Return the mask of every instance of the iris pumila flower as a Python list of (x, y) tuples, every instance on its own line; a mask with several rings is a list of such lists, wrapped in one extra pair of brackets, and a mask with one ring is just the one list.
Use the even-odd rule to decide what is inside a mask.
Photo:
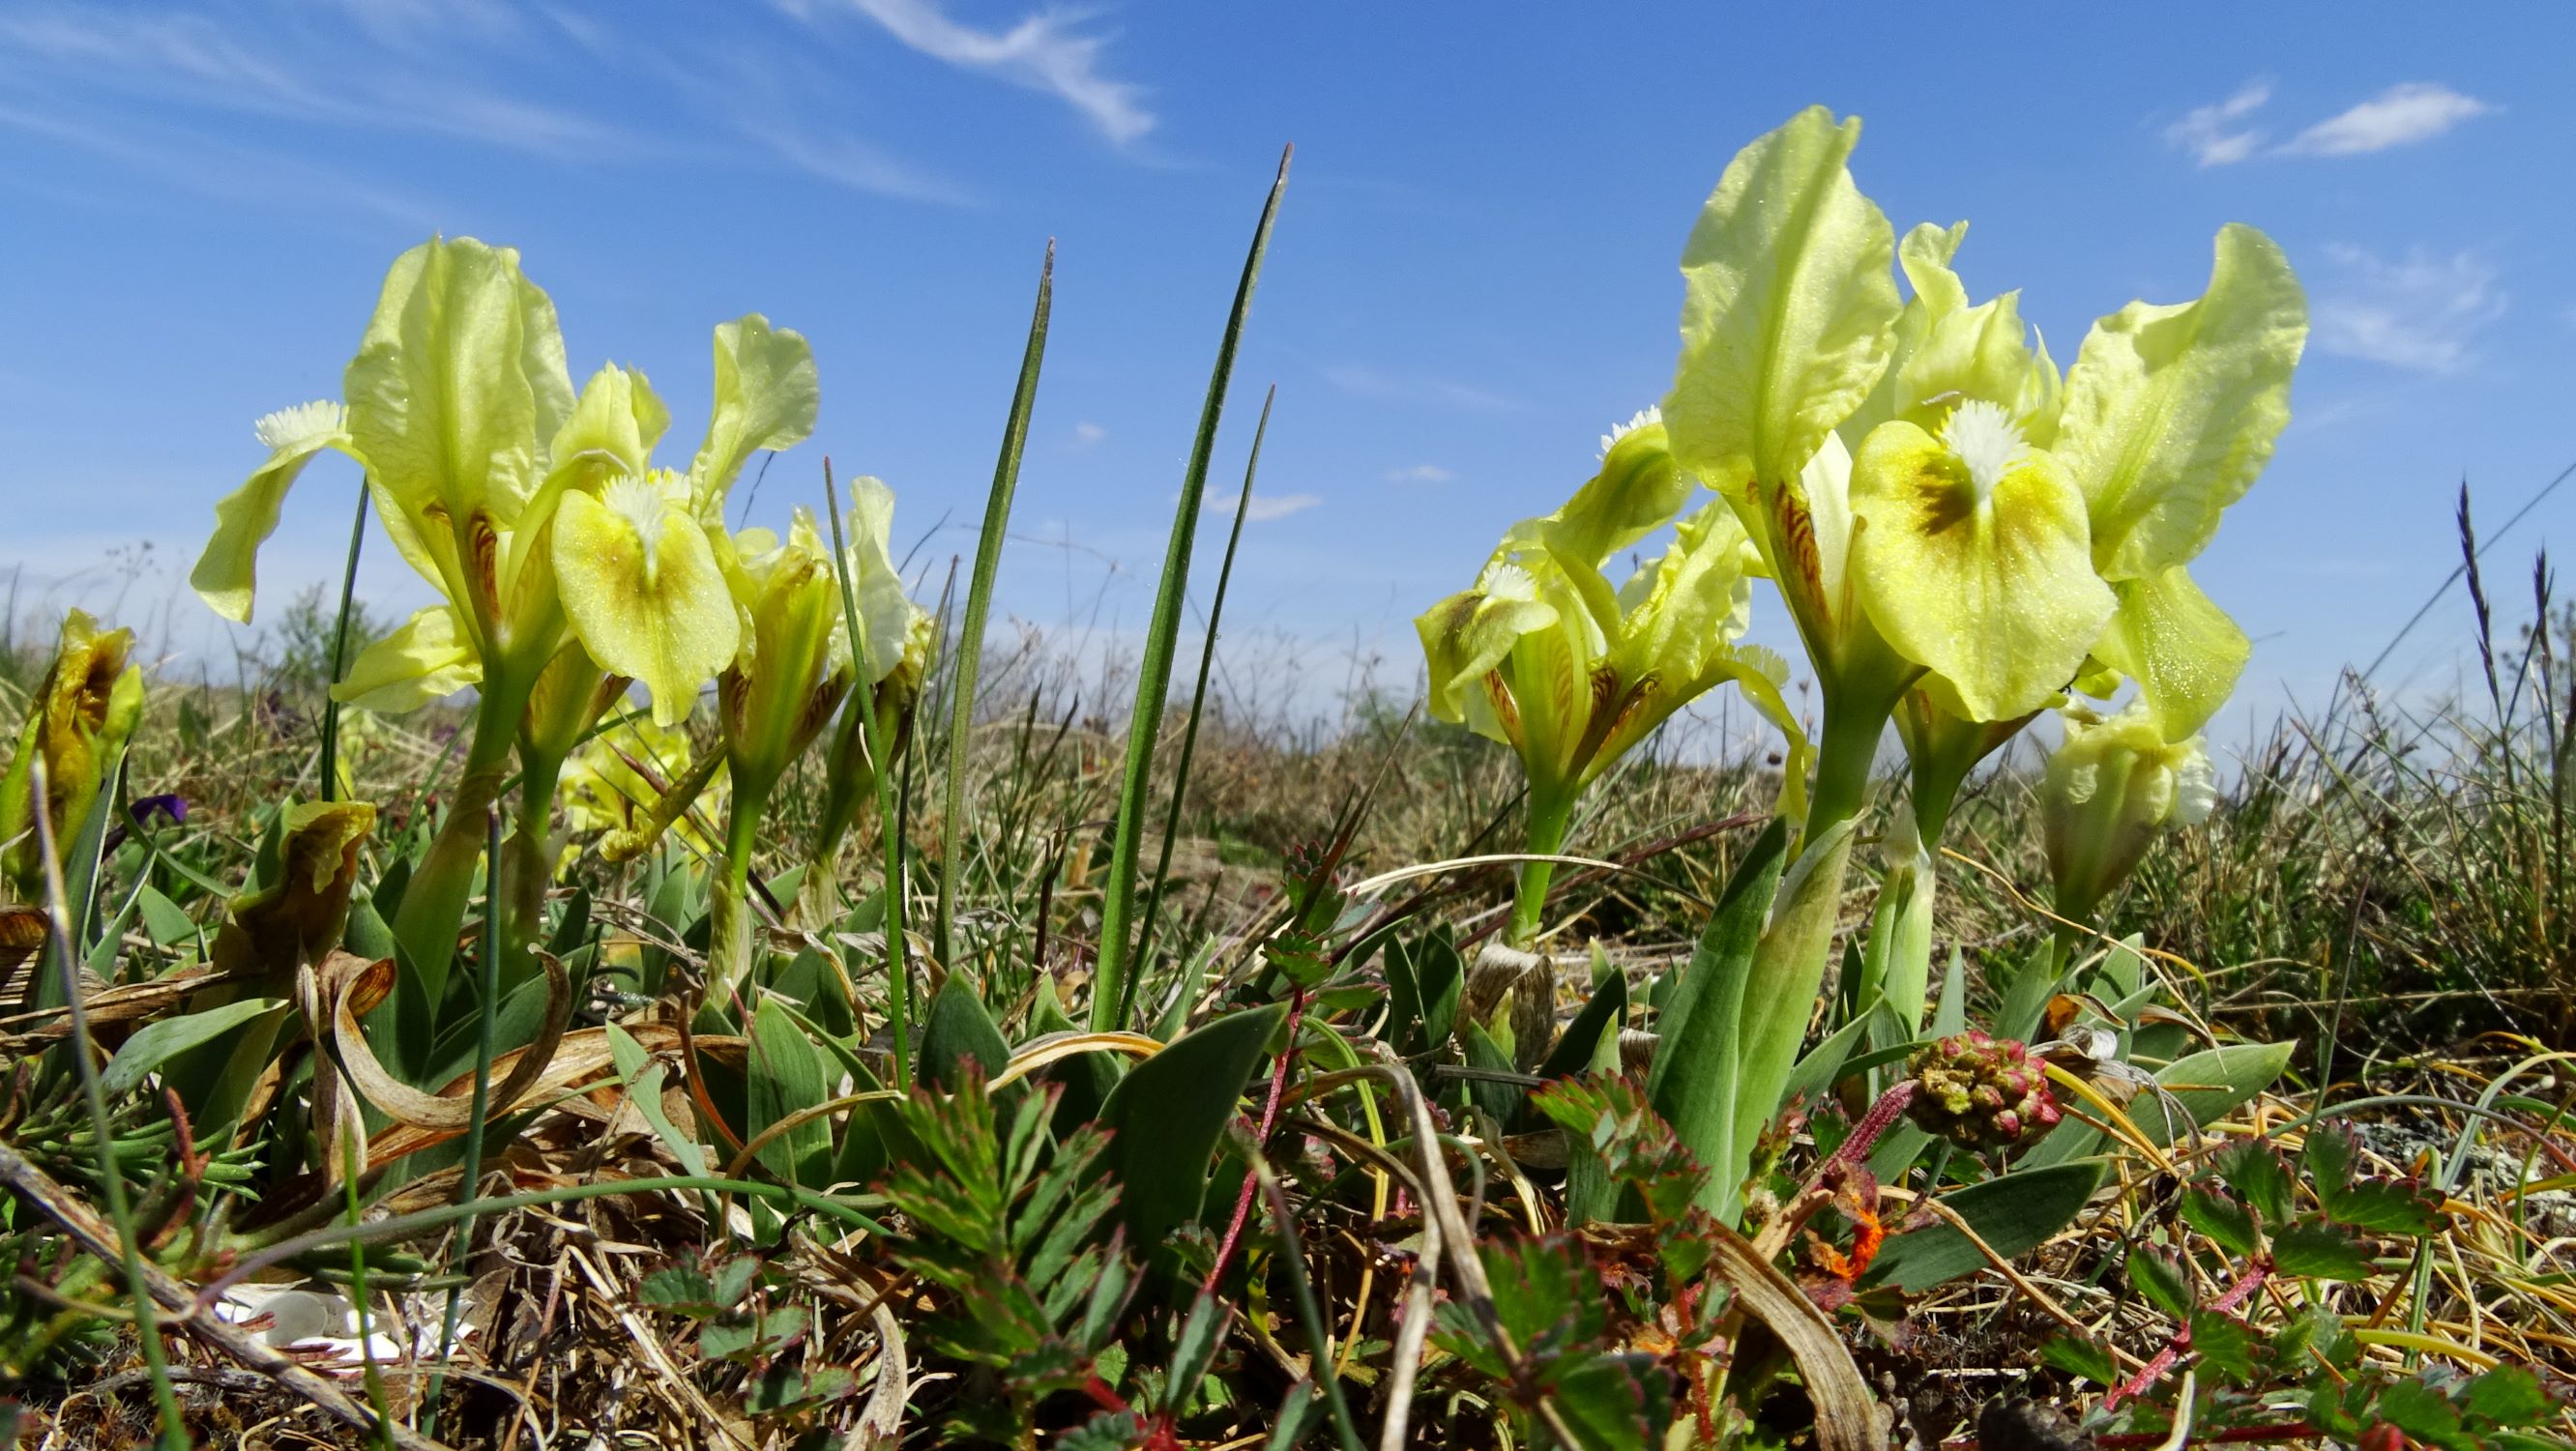
[[(1810, 836), (1858, 811), (1883, 727), (1894, 714), (1914, 765), (1914, 843), (1894, 861), (1880, 932), (1928, 948), (1932, 853), (1966, 773), (2077, 682), (2103, 688), (2136, 676), (2171, 741), (2191, 734), (2223, 698), (2244, 661), (2244, 640), (2181, 572), (2268, 457), (2305, 330), (2303, 301), (2279, 250), (2251, 228), (2223, 228), (2209, 294), (2185, 307), (2134, 305), (2097, 323), (2065, 379), (2020, 316), (2013, 292), (1974, 305), (1952, 266), (1966, 226), (1915, 228), (1898, 247), (1885, 217), (1854, 185), (1846, 164), (1860, 125), (1813, 108), (1739, 154), (1713, 194), (1685, 251), (1684, 345), (1667, 411), (1676, 459), (1725, 494), (1749, 529), (1809, 648), (1823, 698), (1823, 739)], [(1923, 964), (1893, 960), (1894, 944), (1871, 953), (1899, 1015), (1920, 1016)], [(1900, 306), (1890, 261), (1903, 270), (1913, 296)]]
[[(2024, 399), (2015, 416), (2033, 445), (2052, 450), (2084, 491), (2094, 567), (2117, 603), (2073, 683), (2084, 692), (2106, 697), (2131, 675), (2163, 741), (2187, 741), (2229, 695), (2249, 653), (2246, 638), (2192, 583), (2184, 566), (2214, 534), (2222, 510), (2251, 487), (2288, 417), (2287, 392), (2307, 332), (2303, 296), (2283, 256), (2260, 232), (2232, 225), (2219, 232), (2210, 286), (2194, 303), (2164, 306), (2136, 303), (2096, 322), (2062, 388), (2042, 349), (2014, 382), (2015, 360), (1994, 346), (1992, 328), (1974, 330), (2001, 367), (1988, 366), (1990, 393)], [(1891, 872), (1917, 914), (1929, 911), (1932, 857), (1958, 790), (1971, 769), (2028, 725), (2040, 703), (2013, 713), (1982, 713), (1937, 672), (1910, 688), (1895, 717), (1911, 761), (1916, 860)], [(1965, 224), (1943, 233), (1920, 227), (1907, 240), (1905, 266), (1928, 322), (1911, 336), (1903, 323), (1892, 377), (1901, 377), (1945, 353), (1940, 341), (1964, 296), (1947, 267)], [(1891, 1007), (1919, 1022), (1929, 964), (1899, 953), (1889, 956), (1885, 987)], [(1955, 375), (1932, 383), (1975, 394), (1978, 385)], [(1909, 922), (1909, 938), (1928, 946), (1928, 925)]]
[[(2233, 224), (2219, 232), (2211, 281), (2202, 298), (2182, 306), (2136, 303), (2096, 322), (2065, 382), (2059, 411), (2055, 376), (2040, 353), (2029, 391), (2048, 395), (2048, 411), (2031, 417), (2032, 439), (2056, 452), (2085, 494), (2094, 565), (2117, 603), (2075, 683), (2087, 693), (2108, 696), (2124, 676), (2135, 678), (2167, 740), (2182, 740), (2198, 730), (2230, 693), (2250, 651), (2245, 636), (2192, 582), (2184, 567), (2213, 537), (2222, 511), (2252, 486), (2289, 415), (2286, 394), (2308, 330), (2302, 293), (2279, 249), (2257, 231)], [(1935, 675), (1912, 691), (1897, 718), (1914, 762), (1915, 810), (1926, 839), (1937, 839), (1951, 800), (1968, 770), (2015, 734), (2037, 712), (1980, 716)], [(1909, 260), (1921, 303), (1932, 292)]]
[[(1696, 485), (1676, 468), (1660, 416), (1649, 410), (1605, 439), (1600, 471), (1556, 512), (1512, 525), (1471, 588), (1435, 604), (1416, 621), (1428, 664), (1431, 712), (1514, 748), (1529, 780), (1528, 845), (1533, 853), (1557, 852), (1579, 793), (1673, 713), (1719, 683), (1731, 680), (1802, 749), (1804, 739), (1780, 696), (1786, 664), (1770, 651), (1735, 643), (1748, 626), (1752, 548), (1736, 518), (1717, 502), (1675, 521)], [(1670, 522), (1676, 537), (1660, 558), (1614, 588), (1602, 572), (1612, 557)], [(1551, 864), (1531, 861), (1523, 867), (1514, 920), (1515, 937), (1525, 941), (1536, 929)], [(1801, 759), (1791, 764), (1791, 780), (1804, 776)]]
[(1882, 212), (1855, 186), (1846, 164), (1860, 125), (1814, 107), (1738, 154), (1707, 204), (1684, 251), (1683, 347), (1666, 413), (1679, 466), (1715, 486), (1745, 523), (1806, 642), (1823, 696), (1823, 740), (1810, 837), (1858, 810), (1881, 732), (1906, 689), (1936, 671), (1974, 718), (2003, 718), (2038, 708), (2075, 673), (2116, 602), (2093, 570), (2084, 495), (2069, 470), (2045, 445), (2054, 369), (2028, 347), (2011, 297), (1970, 308), (1945, 267), (1955, 232), (1908, 239), (1920, 306), (1901, 305), (1893, 276), (1894, 234)]
[[(45, 863), (34, 814), (41, 809), (58, 853), (71, 851), (70, 838), (82, 830), (122, 756), (142, 712), (144, 691), (141, 665), (129, 662), (134, 639), (130, 629), (101, 631), (90, 615), (76, 609), (67, 612), (55, 659), (32, 697), (5, 776), (0, 776), (0, 862), (20, 902), (42, 903), (45, 897)], [(42, 759), (45, 795), (39, 802), (34, 791), (35, 764)]]
[(2077, 704), (2064, 709), (2065, 740), (2048, 762), (2040, 793), (2045, 842), (2059, 915), (2079, 923), (2091, 922), (2100, 903), (2130, 876), (2156, 834), (2169, 827), (2194, 825), (2206, 819), (2215, 804), (2215, 774), (2199, 736), (2168, 743), (2150, 701), (2142, 698), (2108, 718)]
[(749, 866), (763, 812), (780, 779), (817, 738), (861, 680), (873, 691), (911, 666), (911, 688), (917, 691), (928, 620), (906, 596), (887, 550), (894, 495), (881, 481), (865, 477), (854, 483), (854, 538), (844, 558), (858, 606), (861, 638), (853, 651), (839, 572), (813, 517), (800, 507), (783, 542), (765, 530), (744, 530), (726, 572), (747, 623), (740, 650), (718, 678), (718, 716), (732, 793), (723, 870), (711, 898), (710, 995), (718, 999), (740, 981), (753, 962), (747, 895)]
[(393, 545), (445, 597), (356, 659), (335, 697), (376, 710), (404, 711), (470, 686), (481, 691), (477, 727), (443, 833), (404, 895), (397, 931), (434, 977), (452, 950), (488, 806), (518, 745), (532, 802), (551, 790), (562, 758), (621, 676), (646, 685), (658, 720), (676, 721), (738, 643), (738, 618), (717, 561), (723, 497), (753, 451), (797, 443), (810, 431), (818, 393), (805, 340), (751, 315), (716, 329), (716, 401), (705, 440), (686, 475), (654, 470), (649, 455), (669, 416), (640, 373), (610, 365), (575, 394), (552, 302), (521, 273), (516, 252), (463, 238), (433, 240), (398, 257), (344, 380), (344, 400), (309, 403), (263, 417), (257, 432), (271, 455), (217, 510), (217, 526), (191, 581), (216, 612), (240, 622), (251, 618), (257, 549), (275, 528), (287, 490), (315, 454), (332, 449), (356, 459)]

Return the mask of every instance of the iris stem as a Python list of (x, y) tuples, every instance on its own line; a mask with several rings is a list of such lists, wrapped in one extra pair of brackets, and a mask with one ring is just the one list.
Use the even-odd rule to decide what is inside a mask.
[(500, 799), (527, 699), (527, 687), (489, 680), (478, 707), (473, 739), (446, 816), (404, 890), (393, 928), (434, 1006), (442, 1003), (459, 930), (484, 853), (486, 813)]
[(1890, 708), (1854, 708), (1849, 701), (1830, 694), (1826, 697), (1816, 782), (1803, 841), (1813, 841), (1833, 826), (1856, 817), (1865, 805), (1880, 741), (1890, 714)]
[(710, 904), (708, 1003), (715, 1004), (741, 985), (753, 965), (753, 936), (749, 897), (749, 872), (761, 820), (773, 783), (737, 779), (729, 815), (723, 863)]
[[(1509, 936), (1513, 946), (1526, 947), (1538, 934), (1549, 887), (1556, 864), (1552, 861), (1532, 860), (1520, 864)], [(1578, 793), (1532, 791), (1529, 798), (1526, 852), (1553, 856), (1561, 850)]]
[(542, 936), (544, 895), (553, 871), (551, 819), (564, 761), (563, 755), (540, 755), (522, 747), (519, 818), (503, 854), (499, 877), (503, 904), (505, 987), (513, 986), (525, 973), (525, 955), (517, 949), (538, 940)]

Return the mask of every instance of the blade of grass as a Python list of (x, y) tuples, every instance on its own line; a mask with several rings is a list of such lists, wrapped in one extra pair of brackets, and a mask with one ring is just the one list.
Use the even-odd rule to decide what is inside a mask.
[[(878, 823), (885, 853), (884, 904), (889, 1029), (891, 1034), (895, 1089), (908, 1093), (912, 1085), (910, 1053), (908, 940), (905, 925), (904, 867), (902, 830), (896, 809), (896, 788), (887, 754), (886, 733), (870, 689), (854, 688), (852, 708), (859, 710), (865, 745), (878, 799)], [(827, 516), (831, 524), (834, 566), (843, 604), (845, 625), (864, 677), (869, 671), (864, 656), (866, 638), (848, 565), (842, 511), (828, 455), (823, 461)]]
[[(485, 914), (480, 943), (480, 998), (475, 1067), (469, 1118), (464, 1132), (458, 1204), (474, 1202), (478, 1186), (497, 1029), (500, 953), (500, 900), (498, 880), (502, 841), (501, 813), (497, 802), (487, 807)], [(439, 1398), (444, 1386), (445, 1366), (453, 1350), (462, 1307), (462, 1285), (449, 1287), (442, 1316), (437, 1367), (428, 1385), (423, 1416), (423, 1434), (435, 1436)], [(469, 1260), (475, 1217), (468, 1214), (462, 1222), (457, 1238)]]
[[(86, 1003), (80, 985), (61, 861), (49, 811), (40, 806), (31, 813), (47, 889), (50, 956), (58, 974), (71, 1026), (70, 1054), (76, 1066), (94, 1144), (108, 1216), (115, 1229), (142, 1358), (153, 1387), (164, 1451), (185, 1451), (191, 1444), (169, 1373), (156, 1312), (144, 1268), (94, 1049)], [(41, 751), (29, 757), (31, 799), (41, 803), (50, 800), (50, 782)]]
[(1104, 888), (1097, 963), (1089, 1019), (1095, 1032), (1125, 1027), (1124, 1006), (1132, 996), (1126, 982), (1131, 966), (1128, 944), (1155, 747), (1166, 696), (1201, 501), (1240, 337), (1293, 157), (1293, 146), (1284, 151), (1253, 238), (1222, 338), (1183, 483), (1141, 662), (1128, 735), (1112, 855)]
[[(363, 1362), (363, 1382), (377, 1419), (376, 1440), (383, 1451), (392, 1451), (394, 1444), (391, 1431), (393, 1423), (381, 1371), (373, 1348), (374, 1338), (363, 1241), (353, 1239), (350, 1243), (350, 1297), (360, 1312), (359, 1345)], [(355, 1137), (343, 1141), (342, 1167), (347, 1223), (354, 1227), (364, 1224), (359, 1184), (362, 1174), (357, 1162)]]
[(1152, 889), (1147, 896), (1138, 932), (1134, 960), (1137, 969), (1129, 975), (1119, 1014), (1121, 1022), (1132, 1020), (1134, 999), (1145, 969), (1150, 965), (1154, 927), (1165, 892), (1210, 677), (1224, 603), (1245, 520), (1250, 508), (1260, 454), (1276, 392), (1275, 383), (1266, 394), (1206, 621), (1205, 636), (1189, 713), (1178, 752)]
[(1320, 1310), (1290, 1205), (1276, 1175), (1256, 1141), (1242, 1144), (1249, 1164), (1269, 1207), (1279, 1239), (1281, 1255), (1289, 1271), (1295, 1307), (1310, 1349), (1312, 1373), (1324, 1392), (1339, 1446), (1345, 1451), (1363, 1451), (1361, 1442), (1341, 1385), (1330, 1330)]
[(954, 968), (953, 918), (966, 809), (966, 781), (976, 687), (988, 611), (1012, 507), (1050, 324), (1054, 242), (1049, 240), (1020, 371), (979, 536), (952, 673), (953, 706), (948, 745), (948, 770), (944, 788), (941, 858), (937, 902), (936, 945), (942, 965)]
[(369, 501), (366, 485), (361, 481), (346, 559), (326, 692), (319, 765), (318, 799), (326, 803), (337, 799), (338, 742), (341, 706), (331, 691), (341, 682), (346, 666), (346, 650), (354, 597), (354, 586), (362, 548)]

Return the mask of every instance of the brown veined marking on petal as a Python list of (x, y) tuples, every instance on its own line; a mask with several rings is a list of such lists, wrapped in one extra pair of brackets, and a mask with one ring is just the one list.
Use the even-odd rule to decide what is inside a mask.
[(472, 585), (477, 590), (489, 616), (497, 618), (501, 613), (497, 578), (500, 548), (497, 530), (486, 512), (478, 507), (469, 518), (466, 541), (470, 560)]
[(76, 710), (82, 727), (93, 732), (105, 722), (116, 682), (124, 672), (132, 636), (128, 630), (101, 632), (93, 639), (85, 653), (83, 678), (78, 690)]
[(611, 673), (604, 675), (594, 689), (591, 707), (591, 716), (595, 721), (623, 698), (633, 683), (632, 678)]
[(1467, 631), (1488, 600), (1489, 596), (1473, 593), (1463, 593), (1450, 600), (1447, 620), (1443, 622), (1445, 634), (1462, 634)]
[(1803, 592), (1811, 600), (1825, 605), (1820, 552), (1810, 507), (1792, 490), (1784, 485), (1775, 493), (1772, 513), (1779, 523), (1780, 537), (1789, 557), (1783, 563), (1787, 571), (1793, 573)]
[(1615, 702), (1619, 696), (1620, 682), (1617, 671), (1604, 661), (1593, 668), (1588, 681), (1590, 701), (1585, 728), (1569, 766), (1578, 774), (1606, 738), (1613, 724)]
[(852, 676), (845, 672), (837, 672), (811, 695), (796, 725), (792, 740), (798, 743), (799, 750), (818, 735), (825, 724), (829, 722), (848, 692), (852, 682)]
[[(1579, 764), (1588, 769), (1591, 762), (1611, 741), (1619, 739), (1627, 724), (1639, 714), (1663, 687), (1659, 676), (1650, 672), (1638, 680), (1613, 702), (1603, 691), (1602, 675), (1608, 673), (1606, 669), (1595, 676), (1597, 708), (1585, 739)], [(1609, 684), (1615, 690), (1614, 678)]]
[(1506, 737), (1517, 750), (1523, 743), (1522, 724), (1517, 706), (1499, 668), (1488, 670), (1482, 681), (1490, 703), (1503, 727)]
[(737, 663), (726, 667), (718, 676), (718, 711), (728, 733), (737, 739), (741, 736), (745, 724), (750, 690), (750, 678)]

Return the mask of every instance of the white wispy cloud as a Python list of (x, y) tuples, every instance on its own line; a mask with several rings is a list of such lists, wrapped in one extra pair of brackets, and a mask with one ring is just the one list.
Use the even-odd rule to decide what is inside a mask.
[(1389, 470), (1385, 476), (1387, 481), (1395, 483), (1439, 484), (1453, 481), (1456, 476), (1453, 470), (1434, 464), (1424, 463)]
[[(1103, 75), (1101, 65), (1106, 38), (1078, 30), (1085, 15), (1049, 9), (1029, 14), (1004, 30), (984, 31), (958, 22), (944, 11), (938, 0), (842, 0), (912, 50), (961, 68), (982, 72), (1021, 87), (1055, 96), (1074, 108), (1112, 142), (1122, 146), (1146, 136), (1157, 125), (1157, 117), (1144, 106), (1142, 87)], [(789, 6), (796, 11), (811, 8), (809, 3)]]
[(429, 203), (362, 178), (273, 151), (224, 143), (175, 128), (115, 125), (103, 117), (80, 115), (53, 106), (37, 112), (0, 104), (0, 127), (104, 158), (156, 178), (177, 191), (210, 200), (285, 210), (310, 206), (326, 217), (345, 211), (368, 213), (397, 223), (409, 231), (436, 230), (441, 214)]
[(350, 64), (345, 53), (332, 65), (292, 65), (276, 45), (257, 43), (209, 12), (161, 12), (115, 7), (65, 5), (0, 15), (0, 59), (38, 67), (54, 82), (108, 87), (217, 110), (297, 120), (444, 135), (557, 158), (625, 149), (621, 131), (572, 111), (491, 91), (449, 66), (427, 75), (416, 64), (376, 70)]
[(2440, 84), (2419, 82), (2399, 84), (2337, 115), (2303, 130), (2279, 149), (2284, 155), (2329, 157), (2365, 154), (2432, 139), (2462, 122), (2495, 110), (2494, 106)]
[(874, 143), (829, 130), (740, 116), (732, 124), (741, 135), (765, 148), (773, 157), (818, 179), (859, 192), (951, 206), (971, 206), (977, 198), (967, 187), (909, 165)]
[[(630, 27), (607, 26), (561, 8), (518, 10), (500, 0), (303, 0), (299, 3), (208, 4), (198, 9), (125, 7), (84, 0), (52, 0), (0, 12), (0, 90), (29, 112), (69, 114), (96, 98), (121, 113), (170, 109), (450, 138), (586, 167), (728, 160), (790, 169), (852, 191), (940, 205), (973, 205), (973, 190), (834, 125), (827, 102), (840, 82), (797, 54), (728, 40), (681, 56), (665, 53)], [(493, 79), (523, 69), (532, 56), (585, 81), (654, 94), (657, 105), (608, 119), (495, 87)]]
[(1390, 372), (1354, 362), (1325, 367), (1320, 375), (1330, 385), (1356, 395), (1393, 403), (1429, 404), (1482, 412), (1509, 411), (1519, 406), (1509, 399), (1464, 383), (1425, 374)]
[(2320, 290), (2313, 314), (2313, 338), (2320, 351), (2421, 372), (2455, 373), (2473, 361), (2476, 335), (2505, 311), (2508, 302), (2491, 262), (2467, 249), (2443, 257), (2418, 248), (2393, 261), (2359, 245), (2333, 244), (2326, 251), (2340, 275)]
[(1105, 427), (1095, 422), (1079, 421), (1072, 426), (1069, 446), (1077, 450), (1089, 449), (1104, 441), (1107, 436)]
[(2221, 102), (2193, 108), (2164, 129), (2167, 143), (2191, 155), (2200, 167), (2228, 166), (2257, 157), (2340, 157), (2362, 155), (2429, 140), (2465, 121), (2498, 109), (2490, 103), (2434, 82), (2404, 82), (2300, 131), (2276, 145), (2267, 145), (2267, 132), (2251, 120), (2272, 99), (2272, 81), (2258, 77)]
[(2192, 109), (2166, 128), (2165, 137), (2168, 143), (2193, 155), (2199, 166), (2207, 167), (2231, 164), (2245, 159), (2261, 143), (2262, 132), (2241, 122), (2268, 102), (2272, 89), (2270, 80), (2258, 79), (2246, 84), (2226, 100)]

